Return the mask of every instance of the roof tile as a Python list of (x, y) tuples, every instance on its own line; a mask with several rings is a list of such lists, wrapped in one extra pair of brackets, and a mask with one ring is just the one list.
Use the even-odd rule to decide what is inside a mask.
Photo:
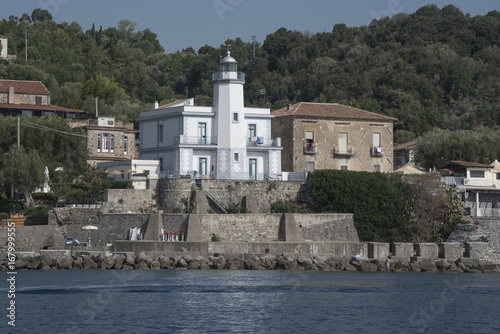
[(394, 122), (398, 119), (351, 107), (334, 103), (322, 103), (300, 102), (288, 107), (283, 108), (270, 112), (276, 116), (274, 117), (297, 116), (302, 117), (325, 118), (347, 120), (367, 120), (385, 122)]
[(32, 94), (51, 95), (50, 91), (39, 81), (34, 81), (12, 80), (0, 80), (0, 92), (5, 93), (9, 92), (9, 87), (12, 86), (14, 87), (14, 93)]

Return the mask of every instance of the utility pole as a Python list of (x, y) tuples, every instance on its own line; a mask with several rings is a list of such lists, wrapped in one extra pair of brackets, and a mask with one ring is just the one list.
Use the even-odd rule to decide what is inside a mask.
[(28, 59), (27, 41), (27, 36), (28, 34), (26, 29), (25, 32), (25, 51), (26, 63)]
[(98, 97), (95, 98), (96, 108), (96, 118), (98, 118)]
[(19, 148), (20, 146), (20, 117), (18, 117), (17, 128), (17, 142)]
[(251, 37), (253, 49), (253, 52), (252, 61), (255, 57), (255, 47), (256, 39), (256, 35), (252, 35)]

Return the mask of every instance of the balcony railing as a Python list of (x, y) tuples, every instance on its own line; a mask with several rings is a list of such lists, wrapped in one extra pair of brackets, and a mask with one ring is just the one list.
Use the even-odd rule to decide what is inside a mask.
[(317, 151), (318, 143), (308, 143), (304, 145), (304, 154), (317, 154)]
[(379, 157), (384, 155), (384, 147), (382, 146), (372, 146), (370, 150), (370, 154), (373, 156)]
[(186, 136), (182, 135), (180, 136), (176, 136), (175, 139), (175, 144), (179, 144), (198, 145), (216, 145), (217, 143), (217, 137), (199, 136)]
[(212, 74), (212, 80), (214, 81), (218, 80), (231, 79), (235, 79), (244, 81), (245, 79), (245, 74), (241, 72), (216, 72)]
[(334, 154), (340, 156), (351, 156), (355, 155), (355, 148), (353, 147), (345, 149), (340, 149), (339, 147), (335, 147), (334, 150)]
[(278, 138), (272, 139), (267, 139), (263, 137), (248, 137), (247, 140), (247, 147), (258, 146), (280, 146), (278, 143)]

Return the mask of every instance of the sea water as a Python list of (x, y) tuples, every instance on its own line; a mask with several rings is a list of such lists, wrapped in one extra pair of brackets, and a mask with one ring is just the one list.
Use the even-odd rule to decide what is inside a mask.
[[(258, 271), (140, 270), (102, 271), (18, 271), (16, 278), (16, 327), (9, 326), (7, 317), (8, 297), (7, 284), (2, 285), (0, 299), (4, 313), (0, 333), (266, 333), (500, 333), (500, 275), (374, 272)], [(6, 278), (7, 272), (0, 272)]]

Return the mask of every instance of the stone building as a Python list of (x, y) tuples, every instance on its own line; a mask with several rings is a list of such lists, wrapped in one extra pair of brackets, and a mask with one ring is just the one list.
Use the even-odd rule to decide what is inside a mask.
[(282, 160), (282, 170), (290, 172), (311, 171), (318, 169), (335, 169), (376, 172), (393, 172), (393, 125), (398, 119), (338, 104), (314, 103), (301, 102), (272, 112), (275, 117), (272, 120), (272, 136), (280, 136), (283, 144)]
[(133, 124), (129, 123), (117, 122), (114, 117), (98, 117), (97, 119), (84, 121), (84, 124), (80, 123), (70, 123), (74, 127), (80, 126), (84, 128), (87, 138), (87, 147), (89, 151), (89, 164), (95, 167), (98, 162), (107, 162), (131, 160), (137, 158), (136, 135), (137, 137), (138, 130), (133, 129)]
[(141, 113), (139, 118), (140, 142), (140, 159), (153, 160), (160, 160), (161, 174), (167, 177), (199, 177), (203, 178), (253, 180), (276, 179), (281, 175), (281, 146), (279, 138), (271, 138), (271, 115), (269, 109), (244, 107), (244, 91), (245, 77), (243, 73), (237, 72), (237, 63), (228, 51), (227, 56), (221, 60), (219, 72), (213, 74), (214, 92), (213, 107), (195, 106), (189, 101)]
[(7, 116), (26, 116), (30, 117), (53, 116), (57, 115), (66, 118), (77, 118), (86, 113), (82, 110), (78, 110), (51, 105), (51, 92), (39, 81), (9, 80), (0, 80), (0, 114)]

